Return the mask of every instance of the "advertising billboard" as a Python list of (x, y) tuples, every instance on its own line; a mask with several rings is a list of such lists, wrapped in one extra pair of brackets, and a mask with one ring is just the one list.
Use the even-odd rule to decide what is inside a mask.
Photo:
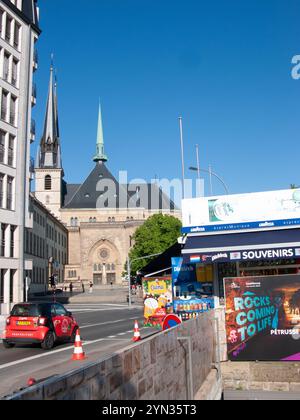
[(160, 326), (167, 314), (173, 312), (172, 299), (172, 281), (171, 277), (167, 277), (149, 278), (144, 278), (142, 282), (143, 287), (144, 309), (144, 326)]
[(222, 196), (197, 198), (193, 199), (186, 199), (182, 201), (183, 226), (182, 233), (194, 233), (237, 230), (243, 230), (256, 228), (261, 229), (271, 227), (300, 225), (300, 189), (285, 190)]
[(279, 276), (269, 276), (234, 278), (228, 278), (224, 279), (226, 302), (226, 329), (228, 356), (230, 361), (300, 361), (300, 275), (281, 275)]

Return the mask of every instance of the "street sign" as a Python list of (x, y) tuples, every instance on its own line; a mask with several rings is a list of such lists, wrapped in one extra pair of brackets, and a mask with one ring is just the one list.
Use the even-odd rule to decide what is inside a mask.
[(182, 323), (182, 321), (178, 316), (173, 314), (170, 314), (165, 317), (165, 318), (162, 325), (163, 330), (166, 330), (174, 327)]

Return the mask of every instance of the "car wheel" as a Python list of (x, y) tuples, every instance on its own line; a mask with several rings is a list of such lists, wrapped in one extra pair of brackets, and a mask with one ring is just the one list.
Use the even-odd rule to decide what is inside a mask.
[(16, 345), (11, 343), (10, 343), (5, 340), (3, 340), (3, 344), (2, 342), (4, 348), (9, 349), (14, 347)]
[(75, 343), (77, 331), (78, 331), (78, 328), (75, 327), (70, 338), (70, 341), (71, 343)]
[(41, 344), (41, 347), (46, 350), (51, 350), (54, 346), (55, 341), (55, 337), (53, 332), (48, 332), (44, 340)]

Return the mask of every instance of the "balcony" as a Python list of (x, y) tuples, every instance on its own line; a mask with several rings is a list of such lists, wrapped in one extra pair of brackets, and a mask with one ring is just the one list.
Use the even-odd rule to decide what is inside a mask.
[(32, 144), (35, 140), (36, 130), (36, 124), (34, 119), (32, 119), (31, 122), (30, 136), (30, 140)]
[(37, 99), (37, 88), (36, 83), (33, 83), (32, 88), (32, 96), (31, 101), (33, 106), (36, 105)]
[(33, 59), (33, 65), (34, 71), (38, 69), (38, 53), (36, 49), (34, 50)]
[(34, 178), (35, 168), (35, 161), (33, 157), (30, 157), (29, 168), (30, 181), (31, 180), (35, 179)]

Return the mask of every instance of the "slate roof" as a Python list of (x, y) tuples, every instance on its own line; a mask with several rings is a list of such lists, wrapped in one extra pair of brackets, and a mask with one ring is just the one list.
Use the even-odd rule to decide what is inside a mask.
[[(151, 210), (175, 210), (176, 206), (156, 184), (130, 184), (130, 193), (127, 185), (120, 185), (108, 169), (104, 162), (100, 161), (95, 166), (83, 184), (65, 184), (64, 201), (64, 208), (69, 209), (89, 209), (104, 208), (108, 209), (119, 208), (145, 208)], [(139, 192), (136, 191), (139, 186)]]

